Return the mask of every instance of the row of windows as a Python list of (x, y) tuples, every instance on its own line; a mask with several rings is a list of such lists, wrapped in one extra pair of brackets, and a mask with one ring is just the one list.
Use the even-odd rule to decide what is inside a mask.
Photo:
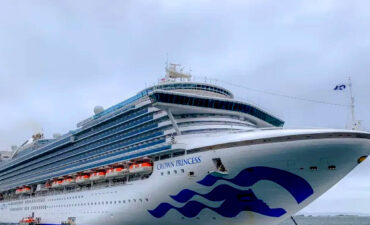
[(19, 208), (11, 208), (10, 211), (20, 211), (24, 209), (21, 207), (17, 207)]
[(249, 114), (275, 126), (283, 126), (284, 122), (252, 106), (236, 102), (229, 101), (204, 98), (192, 97), (188, 96), (171, 94), (163, 93), (155, 93), (151, 95), (152, 101), (157, 102), (161, 102), (168, 103), (185, 105), (210, 108), (227, 110), (240, 112)]
[(232, 94), (228, 91), (224, 89), (217, 87), (209, 85), (202, 84), (188, 83), (179, 83), (175, 84), (167, 84), (159, 85), (145, 90), (148, 92), (152, 92), (154, 90), (160, 89), (165, 90), (184, 89), (202, 90), (209, 91), (224, 95), (230, 97), (232, 97)]
[[(92, 206), (97, 206), (112, 205), (121, 204), (140, 203), (149, 202), (149, 198), (141, 198), (137, 199), (136, 198), (132, 199), (121, 200), (107, 201), (100, 201), (90, 202), (78, 203), (68, 204), (48, 205), (41, 205), (37, 206), (25, 207), (24, 206), (24, 210), (44, 210), (48, 209), (65, 208), (77, 207)], [(10, 211), (19, 211), (23, 210), (23, 208), (22, 207), (18, 207), (16, 208), (11, 208)]]
[[(81, 159), (67, 164), (62, 166), (61, 168), (57, 168), (57, 170), (61, 170), (68, 166), (69, 167), (73, 166), (74, 165), (78, 165), (85, 164), (96, 161), (106, 158), (121, 154), (125, 152), (128, 152), (133, 151), (137, 149), (143, 148), (154, 145), (159, 144), (164, 142), (163, 138), (162, 140), (152, 141), (150, 143), (141, 145), (135, 147), (120, 149), (103, 153), (98, 155), (96, 155), (89, 157), (81, 157)], [(53, 171), (55, 170), (54, 168)]]
[[(33, 157), (37, 155), (39, 155), (38, 159), (39, 158), (40, 160), (41, 157), (40, 153), (43, 153), (50, 150), (56, 150), (52, 148), (54, 148), (63, 144), (70, 142), (70, 138), (63, 138), (63, 139), (45, 147), (45, 148), (38, 149), (37, 151), (33, 151), (31, 154), (13, 161), (4, 168), (5, 169), (9, 169), (15, 165), (26, 160), (28, 161)], [(105, 123), (104, 125), (95, 127), (95, 130), (90, 130), (90, 132), (95, 132), (100, 129), (102, 129), (106, 126), (109, 126), (108, 124), (112, 125), (115, 121), (121, 119), (119, 118), (112, 117), (113, 120), (110, 120), (110, 123)], [(140, 114), (147, 112), (147, 108), (143, 108), (132, 113), (132, 117), (134, 117)], [(1, 170), (0, 171), (3, 170), (0, 166)], [(81, 136), (78, 137), (81, 138)]]
[(105, 129), (109, 127), (111, 127), (120, 123), (141, 115), (146, 114), (144, 113), (148, 112), (148, 108), (142, 108), (129, 113), (126, 113), (115, 117), (111, 117), (109, 120), (84, 131), (76, 135), (77, 140), (80, 140), (88, 136), (95, 134), (100, 131)]
[(8, 206), (14, 205), (18, 205), (23, 204), (23, 201), (15, 201), (17, 202), (12, 202), (8, 203)]
[(61, 197), (50, 199), (47, 200), (52, 202), (55, 201), (69, 200), (76, 199), (81, 199), (85, 196), (81, 195), (78, 195), (78, 196), (62, 197)]
[(33, 199), (29, 200), (26, 200), (25, 202), (26, 204), (33, 203), (41, 202), (45, 202), (45, 199)]
[[(163, 134), (163, 132), (159, 132), (153, 131), (155, 132), (150, 132), (140, 136), (139, 138), (135, 138), (118, 142), (119, 143), (110, 143), (104, 147), (102, 148), (98, 148), (95, 150), (90, 150), (86, 153), (83, 153), (86, 155), (81, 155), (77, 157), (80, 159), (85, 159), (85, 163), (87, 163), (93, 161), (97, 161), (98, 159), (96, 158), (92, 160), (86, 159), (87, 156), (100, 153), (105, 152), (112, 149), (118, 148), (135, 143), (135, 142), (139, 142), (143, 140), (152, 138)], [(48, 171), (53, 172), (61, 170), (65, 168), (65, 163), (60, 162), (60, 163), (52, 164), (43, 168), (40, 168), (32, 171), (32, 175), (27, 173), (26, 173), (12, 177), (12, 178), (7, 180), (7, 182), (17, 181), (21, 184), (26, 181), (22, 179), (26, 179), (31, 181), (35, 177), (40, 176), (48, 172)], [(69, 166), (73, 164), (78, 164), (78, 162), (72, 162), (74, 163), (69, 163), (68, 167)], [(58, 167), (61, 163), (62, 165), (62, 166), (58, 168)], [(153, 144), (149, 144), (149, 145), (153, 145), (156, 143), (151, 143)], [(137, 148), (143, 148), (143, 146), (141, 146)], [(104, 159), (107, 156), (103, 156)]]
[(133, 103), (146, 95), (146, 93), (144, 92), (140, 92), (140, 93), (124, 101), (109, 108), (98, 114), (94, 116), (94, 119), (97, 119), (101, 117), (117, 110), (123, 107)]
[(129, 122), (124, 122), (117, 125), (119, 126), (114, 126), (110, 127), (99, 133), (88, 137), (83, 139), (78, 142), (79, 147), (80, 146), (86, 143), (91, 143), (91, 141), (96, 141), (97, 139), (104, 138), (109, 136), (115, 132), (121, 132), (125, 130), (127, 130), (135, 126), (144, 122), (149, 121), (154, 118), (153, 117), (152, 114), (150, 114), (131, 121)]
[(240, 122), (224, 121), (193, 121), (189, 122), (183, 122), (177, 123), (179, 127), (187, 127), (197, 125), (195, 126), (208, 125), (225, 125), (236, 126), (251, 127), (249, 126), (251, 125)]
[[(51, 202), (56, 201), (60, 202), (61, 201), (66, 200), (81, 199), (85, 197), (82, 195), (74, 195), (76, 196), (64, 197), (62, 196), (49, 199), (47, 201)], [(154, 149), (144, 152), (144, 154), (151, 154), (160, 152), (168, 149), (172, 147), (170, 146), (165, 146), (160, 148)], [(25, 200), (25, 203), (30, 203), (45, 202), (45, 200), (44, 198), (40, 199), (41, 198), (37, 198), (35, 199), (31, 199)], [(181, 151), (173, 153), (173, 157), (180, 156), (185, 154), (185, 151)], [(12, 202), (8, 203), (9, 207), (11, 205), (18, 205), (16, 204), (22, 205), (23, 203), (23, 201), (15, 201), (17, 202)], [(95, 195), (111, 194), (114, 194), (114, 192), (99, 192), (94, 194)], [(185, 173), (185, 171), (186, 170), (183, 169), (179, 170), (179, 173)], [(177, 170), (172, 172), (175, 174), (177, 174)], [(123, 160), (121, 157), (120, 159), (116, 159), (119, 161)], [(98, 166), (102, 166), (100, 165), (93, 165), (94, 167)], [(169, 175), (172, 173), (168, 173)], [(112, 163), (114, 162), (109, 162)]]
[[(100, 163), (96, 163), (89, 166), (87, 166), (69, 171), (69, 173), (72, 173), (89, 169), (99, 167), (105, 165), (109, 165), (118, 162), (134, 158), (137, 158), (142, 156), (151, 154), (171, 149), (171, 145), (166, 145), (168, 146), (165, 146), (148, 150), (133, 154), (124, 156), (110, 160)], [(60, 176), (63, 174), (57, 174), (54, 176)], [(142, 147), (137, 147), (135, 148), (139, 149)]]
[[(24, 174), (27, 171), (32, 171), (34, 175), (36, 171), (40, 171), (44, 169), (51, 168), (56, 168), (58, 164), (59, 165), (64, 165), (66, 160), (62, 161), (63, 159), (67, 159), (69, 161), (73, 160), (77, 158), (81, 158), (88, 155), (93, 155), (94, 151), (90, 151), (93, 149), (98, 147), (97, 146), (101, 147), (105, 145), (110, 144), (117, 140), (127, 138), (132, 135), (142, 133), (147, 130), (157, 127), (157, 123), (152, 123), (133, 130), (122, 134), (118, 134), (111, 137), (107, 140), (108, 139), (98, 141), (94, 144), (91, 144), (79, 149), (70, 152), (65, 154), (63, 154), (63, 158), (57, 157), (50, 161), (50, 160), (42, 164), (38, 164), (29, 167), (25, 170), (20, 171)], [(2, 177), (2, 179), (16, 175), (13, 173), (15, 172), (11, 173), (6, 176)], [(132, 139), (125, 139), (128, 140), (138, 140), (134, 138), (130, 138)], [(83, 151), (88, 153), (83, 154), (82, 155)], [(81, 152), (78, 155), (77, 152), (77, 151)], [(75, 156), (71, 158), (72, 154), (73, 155)], [(44, 166), (48, 164), (50, 165), (48, 166)]]
[[(185, 173), (185, 170), (183, 169), (182, 168), (179, 172), (179, 173), (182, 172), (180, 173)], [(167, 175), (171, 175), (171, 171), (169, 169), (167, 172)], [(173, 170), (174, 175), (175, 174), (178, 174), (178, 172), (177, 170)], [(161, 176), (164, 176), (166, 173), (165, 172), (161, 172)]]
[[(118, 162), (150, 154), (166, 150), (171, 148), (170, 144), (169, 146), (165, 146), (137, 153), (132, 153), (132, 154), (109, 160), (102, 162), (92, 164), (88, 166), (85, 166), (76, 168), (72, 168), (67, 171), (62, 172), (58, 173), (48, 174), (43, 175), (36, 178), (32, 176), (28, 179), (22, 180), (16, 179), (18, 180), (13, 183), (11, 183), (7, 182), (8, 186), (4, 184), (3, 188), (6, 189), (17, 187), (17, 186), (22, 185), (29, 182), (35, 183), (42, 182), (48, 179), (55, 177), (63, 176), (67, 174), (71, 174), (77, 172), (87, 170), (93, 168), (99, 167), (105, 165), (109, 165)], [(139, 146), (138, 147), (134, 147), (138, 149), (142, 148), (143, 147)], [(93, 161), (97, 161), (99, 160), (95, 160)]]
[(43, 148), (36, 150), (38, 151), (33, 151), (28, 155), (23, 157), (17, 158), (16, 158), (10, 162), (2, 166), (0, 166), (0, 171), (8, 170), (11, 168), (12, 168), (18, 164), (30, 159), (32, 157), (37, 156), (35, 155), (40, 155), (45, 152), (57, 147), (57, 146), (61, 146), (67, 144), (69, 141), (70, 143), (70, 138), (64, 138), (60, 140)]
[[(29, 162), (10, 170), (7, 170), (6, 173), (8, 173), (14, 171), (18, 171), (22, 170), (22, 172), (24, 172), (23, 168), (28, 168), (26, 169), (31, 170), (35, 168), (35, 167), (39, 167), (43, 165), (35, 164), (37, 163), (46, 160), (50, 158), (54, 158), (59, 155), (66, 152), (76, 149), (81, 146), (84, 143), (78, 142), (77, 143), (66, 148), (61, 149), (61, 151), (57, 151), (55, 152), (31, 161), (29, 161)], [(147, 108), (144, 108), (134, 113), (135, 115), (130, 114), (130, 119), (142, 114), (146, 112), (147, 112)], [(148, 114), (149, 118), (144, 119), (147, 121), (150, 120), (150, 114), (149, 116)], [(139, 123), (141, 123), (137, 121), (136, 124), (131, 124), (131, 126), (133, 126)], [(29, 166), (33, 164), (35, 165), (35, 166), (32, 167)], [(95, 138), (97, 140), (98, 138), (93, 137), (91, 138)], [(66, 154), (62, 155), (65, 156), (66, 156)], [(74, 153), (70, 153), (70, 155), (72, 154)], [(0, 174), (0, 176), (2, 175), (4, 174)]]
[(189, 120), (196, 119), (206, 119), (213, 118), (212, 122), (213, 121), (217, 121), (215, 119), (218, 121), (231, 120), (229, 119), (238, 120), (235, 122), (241, 122), (244, 124), (251, 126), (256, 127), (255, 124), (254, 124), (247, 120), (242, 120), (239, 116), (231, 115), (220, 114), (210, 113), (191, 113), (193, 114), (188, 114), (176, 115), (175, 118), (180, 121), (178, 121), (178, 125), (180, 123), (181, 119), (191, 119)]

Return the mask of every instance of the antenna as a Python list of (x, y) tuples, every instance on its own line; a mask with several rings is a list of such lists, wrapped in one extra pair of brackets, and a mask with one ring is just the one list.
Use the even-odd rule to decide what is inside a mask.
[(356, 120), (355, 113), (355, 100), (353, 94), (352, 86), (351, 77), (348, 78), (348, 83), (350, 94), (350, 101), (351, 117), (352, 121), (351, 128), (353, 130), (359, 130), (360, 128), (360, 121)]

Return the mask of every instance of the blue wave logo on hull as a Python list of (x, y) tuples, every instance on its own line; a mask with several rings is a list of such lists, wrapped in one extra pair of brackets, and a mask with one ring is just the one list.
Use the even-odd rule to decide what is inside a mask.
[[(241, 211), (249, 211), (272, 217), (280, 217), (287, 212), (281, 208), (271, 208), (264, 202), (256, 197), (252, 189), (244, 190), (238, 189), (226, 184), (222, 184), (215, 187), (207, 194), (203, 194), (187, 189), (181, 191), (176, 195), (170, 197), (180, 203), (186, 203), (181, 207), (176, 207), (168, 203), (162, 203), (154, 209), (148, 211), (153, 217), (160, 218), (164, 216), (172, 209), (176, 210), (186, 217), (192, 218), (198, 215), (204, 209), (209, 209), (217, 213), (222, 216), (230, 218), (237, 216)], [(273, 168), (265, 167), (251, 167), (241, 171), (238, 175), (231, 179), (220, 177), (213, 175), (208, 175), (198, 183), (204, 186), (212, 186), (219, 181), (226, 181), (242, 187), (249, 187), (262, 180), (268, 180), (276, 183), (284, 188), (294, 197), (298, 204), (306, 199), (313, 194), (313, 190), (309, 183), (302, 178), (289, 172)], [(191, 200), (195, 196), (200, 196), (210, 201), (218, 202), (223, 201), (221, 205), (216, 208), (197, 201)]]
[(231, 179), (226, 179), (221, 177), (217, 177), (212, 175), (208, 175), (202, 180), (197, 183), (201, 184), (205, 186), (210, 186), (214, 185), (217, 181), (224, 180), (243, 187), (249, 187), (262, 180), (266, 180), (274, 182), (278, 184), (287, 190), (295, 199), (299, 203), (300, 203), (313, 194), (313, 190), (307, 181), (300, 177), (292, 173), (282, 170), (273, 168), (265, 167), (251, 167), (241, 171), (237, 176)]
[(155, 209), (149, 212), (155, 217), (160, 218), (164, 216), (170, 209), (175, 209), (185, 216), (191, 218), (197, 216), (203, 209), (207, 208), (212, 210), (216, 212), (220, 215), (231, 218), (237, 216), (240, 212), (245, 211), (251, 211), (273, 217), (279, 217), (287, 212), (283, 209), (279, 208), (275, 209), (270, 209), (263, 201), (258, 199), (255, 195), (251, 189), (244, 191), (234, 188), (228, 185), (223, 184), (219, 186), (214, 189), (209, 193), (204, 195), (186, 189), (181, 192), (173, 199), (179, 199), (179, 202), (183, 202), (195, 195), (201, 196), (212, 201), (224, 201), (221, 206), (216, 208), (210, 207), (204, 204), (197, 201), (188, 201), (183, 207), (179, 208), (175, 207), (168, 203), (162, 203)]

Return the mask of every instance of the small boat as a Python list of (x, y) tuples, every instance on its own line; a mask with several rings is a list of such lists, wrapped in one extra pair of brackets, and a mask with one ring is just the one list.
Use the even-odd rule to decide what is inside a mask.
[(150, 163), (146, 162), (144, 163), (132, 164), (129, 168), (130, 173), (148, 173), (152, 172), (153, 169), (153, 165)]
[(106, 171), (106, 177), (109, 178), (121, 176), (128, 172), (128, 170), (123, 167), (117, 167), (115, 168), (111, 168)]
[(41, 218), (40, 220), (40, 218), (36, 218), (36, 219), (32, 217), (24, 217), (26, 218), (22, 218), (19, 222), (19, 225), (39, 225), (40, 223)]
[(79, 184), (80, 184), (90, 181), (90, 175), (86, 174), (84, 175), (80, 175), (76, 177), (76, 183)]

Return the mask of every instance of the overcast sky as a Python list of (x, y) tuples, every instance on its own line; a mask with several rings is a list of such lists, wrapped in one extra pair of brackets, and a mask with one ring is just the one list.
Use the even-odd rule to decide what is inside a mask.
[[(99, 1), (31, 1), (1, 0), (0, 7), (0, 150), (9, 149), (11, 145), (19, 145), (34, 133), (42, 130), (49, 138), (54, 133), (64, 133), (75, 128), (76, 123), (92, 115), (94, 105), (111, 106), (135, 94), (140, 90), (156, 82), (164, 73), (164, 66), (167, 53), (171, 62), (180, 63), (191, 68), (193, 75), (217, 79), (219, 84), (232, 90), (237, 97), (261, 107), (286, 121), (286, 127), (320, 127), (343, 128), (351, 121), (348, 107), (313, 103), (259, 93), (221, 82), (225, 81), (261, 90), (290, 96), (346, 105), (349, 101), (349, 91), (333, 91), (335, 85), (345, 83), (351, 75), (356, 101), (356, 117), (362, 121), (362, 129), (370, 131), (370, 78), (370, 1), (319, 0), (287, 1), (265, 0), (223, 1), (218, 0), (154, 1), (123, 0)], [(330, 191), (303, 211), (307, 213), (330, 212), (346, 212), (369, 213), (370, 203), (370, 161), (360, 166)]]

